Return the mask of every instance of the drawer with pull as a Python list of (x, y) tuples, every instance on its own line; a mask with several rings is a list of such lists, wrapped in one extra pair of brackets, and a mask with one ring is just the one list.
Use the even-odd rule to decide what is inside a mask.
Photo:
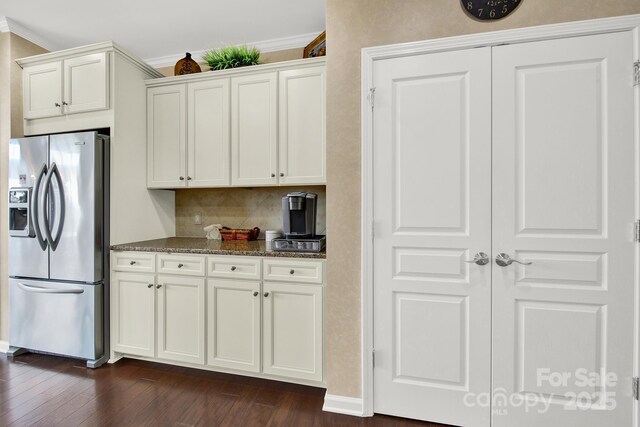
[(217, 256), (209, 256), (207, 263), (207, 273), (209, 277), (234, 278), (261, 280), (261, 258), (251, 257)]
[(200, 276), (205, 276), (205, 257), (198, 255), (176, 254), (158, 254), (158, 273)]
[(141, 272), (154, 273), (156, 268), (156, 254), (147, 252), (112, 252), (111, 268), (115, 271), (134, 272)]
[(263, 279), (266, 281), (290, 282), (323, 284), (323, 261), (301, 261), (290, 259), (265, 259), (263, 263)]

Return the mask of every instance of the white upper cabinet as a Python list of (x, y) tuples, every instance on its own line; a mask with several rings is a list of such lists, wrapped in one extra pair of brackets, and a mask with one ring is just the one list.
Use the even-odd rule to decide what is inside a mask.
[(279, 73), (279, 183), (284, 185), (301, 184), (326, 184), (326, 147), (325, 96), (326, 72), (324, 66), (310, 68), (286, 70)]
[(23, 83), (24, 91), (23, 95), (24, 111), (24, 119), (31, 119), (58, 116), (62, 114), (62, 61), (57, 61), (28, 67), (23, 70)]
[(195, 74), (147, 81), (148, 101), (148, 188), (190, 188), (275, 186), (280, 185), (324, 185), (326, 181), (326, 112), (325, 102), (326, 79), (325, 58), (262, 65), (254, 67)]
[(101, 52), (30, 66), (25, 66), (23, 70), (24, 104), (24, 119), (34, 119), (99, 110), (109, 108), (109, 95), (108, 56), (107, 52)]
[(232, 110), (232, 185), (240, 186), (277, 185), (277, 125), (276, 121), (277, 113), (277, 72), (267, 73), (231, 78), (232, 94), (231, 98)]
[(185, 100), (186, 92), (185, 85), (174, 85), (151, 88), (147, 93), (147, 108), (148, 122), (147, 126), (148, 138), (147, 151), (148, 149), (147, 184), (149, 188), (179, 188), (186, 187), (186, 163)]
[(188, 159), (187, 172), (188, 187), (221, 187), (230, 185), (230, 149), (229, 145), (230, 137), (229, 80), (225, 78), (192, 83), (187, 84), (187, 155)]
[(63, 108), (66, 114), (98, 110), (108, 108), (108, 96), (109, 88), (107, 74), (107, 54), (103, 52), (68, 59), (63, 62), (64, 72), (64, 91)]

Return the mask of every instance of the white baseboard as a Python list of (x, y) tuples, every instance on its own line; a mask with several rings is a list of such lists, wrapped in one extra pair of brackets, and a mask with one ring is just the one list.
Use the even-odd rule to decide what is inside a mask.
[(9, 345), (8, 341), (6, 341), (0, 340), (0, 353), (7, 353), (9, 349), (10, 345)]
[(363, 417), (364, 415), (362, 398), (356, 398), (334, 395), (329, 394), (327, 393), (324, 400), (323, 411), (355, 416)]

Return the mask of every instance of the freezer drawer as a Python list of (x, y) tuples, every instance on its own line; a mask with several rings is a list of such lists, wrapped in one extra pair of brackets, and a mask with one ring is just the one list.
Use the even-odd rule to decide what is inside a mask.
[(10, 290), (10, 333), (9, 340), (11, 346), (87, 359), (96, 359), (103, 355), (103, 284), (91, 285), (45, 281), (13, 279), (9, 280)]

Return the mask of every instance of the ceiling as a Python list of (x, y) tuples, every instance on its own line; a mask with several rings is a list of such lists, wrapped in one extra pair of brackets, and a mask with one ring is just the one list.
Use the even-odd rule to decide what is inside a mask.
[(196, 52), (204, 49), (233, 44), (255, 44), (264, 51), (303, 46), (325, 29), (325, 0), (201, 0), (179, 1), (155, 0), (114, 0), (99, 2), (92, 0), (68, 0), (61, 2), (48, 0), (14, 1), (3, 1), (0, 7), (0, 18), (6, 16), (9, 30), (41, 45), (49, 50), (57, 50), (110, 40), (114, 41), (134, 54), (159, 66), (160, 62), (175, 63), (174, 57), (182, 57), (186, 51)]

